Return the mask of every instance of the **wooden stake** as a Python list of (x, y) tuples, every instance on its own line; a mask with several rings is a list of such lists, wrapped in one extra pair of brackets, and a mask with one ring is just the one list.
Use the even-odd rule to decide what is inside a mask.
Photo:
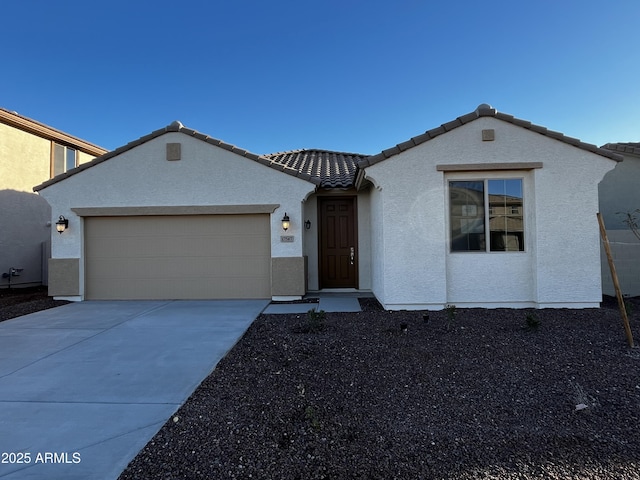
[(630, 347), (634, 348), (634, 341), (627, 315), (626, 308), (620, 287), (617, 274), (604, 224), (601, 214), (598, 211), (597, 216), (599, 224), (601, 236), (603, 241), (610, 269), (618, 303), (622, 318), (628, 342)]

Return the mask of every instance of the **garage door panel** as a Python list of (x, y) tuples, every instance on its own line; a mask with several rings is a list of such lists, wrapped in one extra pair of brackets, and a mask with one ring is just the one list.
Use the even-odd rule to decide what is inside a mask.
[(86, 297), (94, 299), (154, 299), (269, 298), (271, 268), (269, 222), (268, 215), (201, 215), (195, 216), (129, 217), (111, 217), (89, 218), (85, 220)]
[[(102, 292), (102, 296), (108, 299), (129, 299), (132, 291), (136, 292), (136, 299), (145, 300), (170, 299), (211, 299), (220, 298), (231, 299), (254, 298), (267, 298), (271, 295), (269, 289), (263, 287), (260, 281), (253, 279), (234, 278), (213, 280), (209, 279), (198, 279), (177, 283), (173, 279), (165, 278), (152, 283), (144, 279), (128, 278), (116, 283), (112, 282), (106, 279), (95, 281), (96, 290)], [(247, 292), (256, 292), (255, 296), (247, 295)]]
[(163, 237), (141, 236), (131, 236), (116, 238), (100, 238), (92, 241), (93, 249), (102, 257), (124, 256), (128, 257), (181, 256), (189, 257), (203, 253), (210, 253), (214, 255), (218, 252), (243, 255), (250, 251), (259, 256), (269, 255), (270, 249), (268, 237), (255, 235), (249, 238), (225, 235), (219, 238), (215, 238), (202, 236), (194, 237), (172, 235)]
[(107, 278), (134, 277), (142, 279), (152, 279), (160, 275), (172, 278), (180, 278), (185, 276), (183, 272), (188, 271), (190, 276), (203, 277), (220, 277), (225, 278), (231, 276), (250, 278), (255, 276), (268, 277), (270, 272), (270, 263), (265, 262), (261, 257), (182, 257), (154, 257), (114, 259), (107, 258), (93, 259), (92, 264), (92, 278)]

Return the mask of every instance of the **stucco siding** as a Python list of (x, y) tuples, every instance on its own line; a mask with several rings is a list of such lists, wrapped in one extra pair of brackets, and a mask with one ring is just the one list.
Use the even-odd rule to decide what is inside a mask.
[[(46, 224), (50, 221), (50, 208), (46, 201), (34, 194), (12, 190), (0, 190), (0, 224), (7, 226), (0, 234), (0, 274), (9, 272), (10, 267), (22, 269), (19, 276), (11, 277), (11, 284), (26, 286), (46, 283), (46, 264), (49, 254), (50, 227)], [(9, 286), (9, 279), (0, 279), (0, 286)]]
[(51, 141), (33, 135), (18, 129), (0, 123), (0, 173), (0, 189), (9, 189), (31, 193), (35, 185), (49, 178), (50, 174), (50, 163)]
[[(640, 240), (637, 239), (631, 230), (608, 230), (607, 233), (619, 283), (623, 295), (632, 297), (636, 296), (640, 296)], [(616, 295), (610, 270), (604, 247), (601, 247), (601, 254), (602, 276), (604, 294), (612, 296)]]
[(304, 230), (303, 235), (303, 250), (304, 254), (307, 258), (307, 288), (312, 291), (319, 290), (319, 276), (318, 253), (318, 230), (317, 199), (317, 195), (312, 195), (305, 201), (304, 208), (304, 221), (309, 220), (311, 223), (309, 230)]
[(382, 221), (384, 213), (382, 195), (379, 189), (374, 187), (370, 191), (370, 208), (371, 218), (376, 220), (371, 222), (370, 238), (371, 246), (371, 288), (377, 299), (384, 305), (386, 296), (385, 293), (384, 271), (385, 267), (384, 249), (384, 222)]
[(358, 209), (357, 218), (358, 216), (358, 264), (359, 290), (371, 290), (372, 286), (371, 281), (371, 225), (372, 221), (371, 217), (370, 196), (369, 190), (365, 190), (358, 193), (357, 205)]
[[(627, 296), (640, 296), (640, 242), (624, 221), (626, 217), (624, 213), (640, 209), (640, 156), (625, 153), (624, 161), (619, 163), (614, 169), (606, 174), (599, 186), (599, 206), (605, 225), (622, 292)], [(615, 292), (607, 259), (603, 248), (601, 247), (603, 294), (615, 296)]]
[[(10, 278), (13, 286), (25, 286), (46, 283), (46, 260), (48, 256), (50, 229), (46, 224), (50, 219), (50, 209), (48, 203), (33, 193), (33, 186), (49, 177), (50, 141), (27, 133), (0, 123), (0, 224), (5, 226), (0, 233), (0, 273), (8, 273), (11, 267), (23, 269), (19, 276)], [(0, 286), (7, 286), (10, 282), (6, 279), (0, 279)]]
[(379, 189), (372, 198), (372, 215), (374, 219), (373, 256), (375, 268), (374, 279), (374, 293), (384, 292), (384, 300), (379, 300), (390, 309), (429, 303), (438, 304), (446, 301), (445, 256), (445, 245), (443, 181), (442, 173), (435, 171), (435, 163), (429, 164), (423, 157), (426, 145), (414, 148), (394, 158), (367, 168), (367, 175)]
[(599, 230), (596, 215), (598, 208), (597, 188), (599, 182), (615, 163), (597, 155), (589, 155), (560, 143), (557, 147), (557, 158), (545, 161), (545, 168), (536, 171), (536, 228), (538, 300), (539, 304), (548, 306), (567, 304), (597, 306), (601, 297), (600, 253)]
[(81, 165), (89, 162), (95, 158), (95, 157), (86, 153), (81, 151), (77, 151), (77, 161), (78, 165)]
[(607, 231), (616, 230), (625, 230), (629, 228), (623, 221), (626, 217), (618, 213), (629, 212), (640, 208), (640, 157), (633, 155), (624, 155), (624, 160), (616, 165), (615, 169), (609, 171), (599, 185), (600, 209)]
[[(384, 229), (380, 239), (374, 236), (374, 253), (382, 244), (384, 268), (382, 274), (374, 273), (374, 290), (384, 291), (384, 305), (406, 308), (441, 308), (447, 303), (474, 306), (596, 306), (600, 299), (600, 270), (597, 213), (597, 185), (607, 171), (613, 168), (616, 162), (494, 118), (483, 117), (367, 168), (367, 175), (380, 189), (375, 211), (382, 210)], [(524, 178), (525, 252), (449, 253), (447, 191), (447, 179), (506, 178)], [(450, 173), (437, 165), (520, 163), (523, 170), (469, 171)], [(494, 129), (495, 141), (482, 141), (483, 129)]]

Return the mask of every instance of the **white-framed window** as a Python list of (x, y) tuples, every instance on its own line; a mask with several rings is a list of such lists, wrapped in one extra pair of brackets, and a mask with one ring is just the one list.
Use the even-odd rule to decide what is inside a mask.
[(523, 178), (487, 178), (471, 180), (448, 180), (449, 214), (450, 252), (513, 252), (524, 251), (524, 211)]
[(74, 148), (52, 142), (51, 169), (51, 176), (53, 177), (72, 169), (77, 166), (77, 150)]

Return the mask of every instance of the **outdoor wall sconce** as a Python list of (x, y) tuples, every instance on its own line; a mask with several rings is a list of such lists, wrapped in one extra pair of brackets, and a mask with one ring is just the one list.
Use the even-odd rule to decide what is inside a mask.
[(59, 219), (56, 223), (56, 229), (61, 235), (68, 227), (68, 219), (61, 215), (60, 214)]
[(306, 220), (305, 223), (305, 229), (309, 230), (311, 227), (311, 222), (310, 220)]
[(285, 211), (284, 217), (282, 219), (282, 227), (284, 231), (287, 231), (289, 229), (290, 225), (290, 219)]

